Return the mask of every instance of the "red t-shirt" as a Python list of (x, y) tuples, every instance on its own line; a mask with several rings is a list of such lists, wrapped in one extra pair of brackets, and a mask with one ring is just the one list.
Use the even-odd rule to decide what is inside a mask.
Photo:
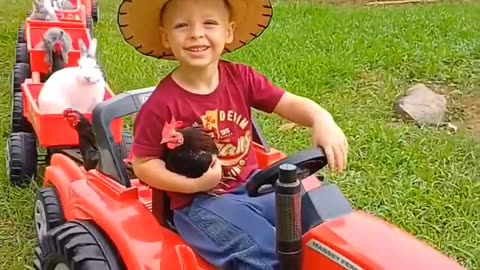
[[(219, 64), (219, 85), (213, 92), (207, 95), (194, 94), (183, 89), (168, 75), (161, 81), (137, 115), (134, 126), (134, 142), (132, 148), (132, 153), (136, 158), (147, 157), (161, 157), (163, 148), (160, 143), (161, 139), (161, 132), (165, 122), (170, 123), (173, 117), (178, 121), (182, 121), (184, 125), (201, 125), (213, 132), (216, 144), (220, 148), (218, 157), (222, 160), (224, 176), (222, 188), (228, 191), (244, 183), (246, 179), (257, 166), (257, 161), (252, 146), (252, 136), (251, 107), (269, 113), (273, 111), (285, 91), (275, 86), (265, 77), (246, 65), (221, 60)], [(171, 202), (171, 207), (175, 209), (187, 206), (193, 198), (194, 194), (185, 194), (168, 192)]]

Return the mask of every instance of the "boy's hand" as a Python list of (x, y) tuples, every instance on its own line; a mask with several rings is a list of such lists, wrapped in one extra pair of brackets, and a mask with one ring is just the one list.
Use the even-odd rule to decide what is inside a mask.
[(196, 186), (196, 188), (197, 192), (201, 192), (208, 191), (216, 187), (220, 182), (222, 178), (222, 170), (221, 161), (216, 157), (214, 157), (214, 159), (208, 170), (200, 177), (196, 179), (194, 179)]
[(346, 168), (348, 148), (348, 143), (346, 138), (343, 132), (339, 126), (331, 119), (322, 119), (315, 122), (313, 126), (313, 141), (314, 147), (321, 147), (324, 151), (328, 161), (328, 165), (330, 169), (336, 172), (342, 172)]

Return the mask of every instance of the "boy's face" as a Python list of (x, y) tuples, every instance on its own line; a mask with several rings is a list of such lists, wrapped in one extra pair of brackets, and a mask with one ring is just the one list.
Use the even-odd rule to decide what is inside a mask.
[(230, 14), (223, 0), (171, 0), (164, 9), (162, 20), (162, 43), (168, 48), (170, 48), (177, 59), (181, 64), (190, 66), (201, 67), (216, 62), (219, 58), (226, 44), (233, 41), (234, 22), (230, 22)]

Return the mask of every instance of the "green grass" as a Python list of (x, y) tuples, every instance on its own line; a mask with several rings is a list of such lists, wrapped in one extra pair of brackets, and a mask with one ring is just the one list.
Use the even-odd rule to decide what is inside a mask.
[[(348, 137), (351, 147), (348, 170), (342, 175), (333, 176), (330, 180), (337, 183), (352, 203), (358, 208), (375, 214), (399, 226), (459, 261), (469, 269), (480, 269), (480, 147), (477, 141), (464, 132), (453, 134), (429, 128), (423, 129), (393, 122), (391, 109), (394, 99), (415, 82), (435, 82), (459, 91), (464, 96), (479, 93), (480, 77), (480, 4), (445, 4), (384, 9), (379, 8), (276, 6), (273, 24), (264, 35), (249, 46), (226, 57), (252, 65), (272, 79), (277, 84), (297, 94), (308, 96), (330, 110)], [(99, 39), (100, 56), (110, 83), (115, 92), (153, 85), (169, 70), (170, 64), (143, 58), (123, 42), (116, 25), (115, 12), (119, 1), (101, 0), (101, 21), (94, 32)], [(9, 187), (3, 176), (0, 187), (0, 269), (22, 269), (31, 264), (34, 241), (32, 214), (35, 187), (24, 190), (17, 190)], [(10, 81), (16, 30), (30, 4), (28, 0), (0, 0), (0, 90), (0, 110), (5, 115), (0, 118), (1, 141), (0, 146), (4, 149), (9, 130), (10, 93)], [(289, 153), (309, 147), (309, 132), (300, 128), (279, 133), (278, 128), (283, 122), (277, 118), (260, 115), (262, 128), (272, 145)], [(0, 166), (0, 174), (5, 175), (4, 166)], [(4, 164), (4, 154), (0, 161)]]

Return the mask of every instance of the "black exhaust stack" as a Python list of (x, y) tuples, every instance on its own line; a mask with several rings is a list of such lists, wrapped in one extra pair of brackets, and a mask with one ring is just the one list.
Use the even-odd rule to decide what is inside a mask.
[(301, 184), (297, 177), (297, 166), (290, 164), (282, 164), (279, 168), (279, 178), (276, 184), (276, 244), (276, 248), (280, 263), (280, 270), (300, 270), (302, 266), (302, 237), (301, 214)]

